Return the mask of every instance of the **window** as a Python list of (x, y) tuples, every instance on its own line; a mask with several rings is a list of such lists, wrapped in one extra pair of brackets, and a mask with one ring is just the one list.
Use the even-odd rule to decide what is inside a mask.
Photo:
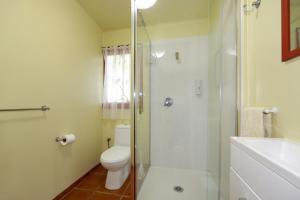
[(123, 46), (119, 47), (115, 47), (107, 48), (103, 50), (104, 60), (104, 89), (103, 104), (106, 108), (110, 108), (115, 107), (118, 109), (125, 108), (129, 108), (130, 100), (130, 61), (131, 57), (130, 52), (128, 46)]
[(107, 56), (105, 63), (106, 67), (105, 68), (105, 76), (107, 95), (107, 102), (110, 103), (118, 102), (121, 103), (125, 103), (130, 101), (130, 54), (126, 54), (124, 55), (111, 55)]

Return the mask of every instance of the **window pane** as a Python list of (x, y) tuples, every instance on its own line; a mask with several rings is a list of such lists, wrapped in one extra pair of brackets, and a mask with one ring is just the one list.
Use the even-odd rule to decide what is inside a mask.
[(130, 54), (127, 54), (123, 55), (110, 55), (106, 57), (106, 69), (105, 73), (107, 94), (107, 101), (110, 102), (118, 102), (122, 103), (131, 101), (130, 100)]

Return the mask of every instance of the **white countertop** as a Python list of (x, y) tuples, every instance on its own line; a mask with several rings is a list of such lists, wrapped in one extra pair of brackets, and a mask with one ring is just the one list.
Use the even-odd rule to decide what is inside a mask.
[(232, 145), (234, 145), (238, 147), (242, 150), (246, 152), (253, 158), (267, 167), (272, 170), (280, 176), (285, 179), (296, 187), (300, 189), (300, 143), (295, 142), (283, 139), (259, 138), (236, 137), (232, 137), (231, 140)]

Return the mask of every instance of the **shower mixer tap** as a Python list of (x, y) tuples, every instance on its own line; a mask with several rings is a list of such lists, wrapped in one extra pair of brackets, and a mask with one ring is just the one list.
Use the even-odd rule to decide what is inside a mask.
[(164, 106), (167, 107), (171, 107), (172, 106), (174, 102), (172, 98), (170, 97), (166, 97), (164, 102)]

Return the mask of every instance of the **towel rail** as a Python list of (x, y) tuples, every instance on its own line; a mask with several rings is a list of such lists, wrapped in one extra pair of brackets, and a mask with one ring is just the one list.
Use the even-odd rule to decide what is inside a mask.
[(10, 109), (0, 109), (0, 112), (7, 112), (22, 111), (44, 111), (42, 112), (50, 110), (50, 107), (46, 106), (48, 105), (44, 105), (38, 108), (26, 108)]
[(271, 109), (265, 109), (263, 110), (263, 114), (277, 114), (279, 111), (279, 109), (275, 107)]

